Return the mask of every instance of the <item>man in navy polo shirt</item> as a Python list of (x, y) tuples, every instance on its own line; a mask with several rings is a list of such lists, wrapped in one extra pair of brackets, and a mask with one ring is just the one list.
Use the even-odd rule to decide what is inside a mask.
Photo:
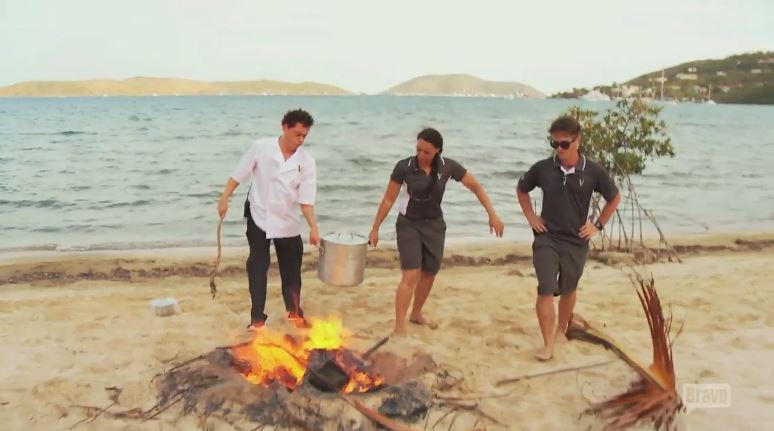
[[(533, 244), (533, 263), (538, 281), (536, 308), (537, 316), (545, 345), (535, 356), (541, 360), (550, 360), (553, 356), (554, 342), (566, 342), (566, 330), (576, 302), (576, 288), (583, 271), (589, 250), (589, 240), (601, 231), (614, 212), (620, 201), (620, 194), (609, 174), (598, 164), (588, 159), (579, 151), (582, 142), (581, 127), (577, 120), (566, 115), (555, 120), (551, 125), (549, 142), (555, 153), (551, 157), (537, 162), (518, 180), (517, 197), (523, 212), (535, 236)], [(606, 202), (597, 220), (589, 220), (589, 207), (593, 192), (599, 192)], [(528, 193), (538, 186), (543, 194), (541, 216), (535, 215)], [(560, 296), (558, 319), (555, 326), (554, 295)]]

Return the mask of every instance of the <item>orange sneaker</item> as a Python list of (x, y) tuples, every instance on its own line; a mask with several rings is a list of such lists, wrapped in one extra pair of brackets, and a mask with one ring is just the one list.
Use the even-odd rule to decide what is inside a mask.
[(265, 327), (265, 322), (263, 321), (255, 321), (257, 322), (252, 322), (248, 325), (247, 326), (247, 330), (253, 332), (259, 331)]
[(302, 316), (299, 316), (294, 313), (288, 313), (288, 320), (297, 328), (302, 329), (306, 329), (311, 328), (312, 325)]

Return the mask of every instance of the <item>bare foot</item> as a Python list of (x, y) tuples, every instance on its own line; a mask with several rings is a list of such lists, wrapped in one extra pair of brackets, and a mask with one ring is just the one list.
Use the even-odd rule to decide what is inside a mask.
[(401, 325), (396, 325), (393, 334), (393, 335), (397, 337), (404, 338), (407, 336), (407, 332), (405, 324)]
[(434, 330), (438, 328), (438, 323), (432, 320), (426, 319), (424, 316), (420, 315), (418, 316), (414, 316), (410, 317), (409, 322), (410, 322), (417, 325), (425, 325), (432, 330)]
[(541, 361), (548, 361), (552, 359), (553, 355), (553, 348), (548, 346), (544, 346), (543, 348), (538, 351), (535, 355), (535, 358)]
[(554, 342), (557, 344), (565, 344), (569, 341), (565, 334), (560, 332), (556, 332), (554, 338)]

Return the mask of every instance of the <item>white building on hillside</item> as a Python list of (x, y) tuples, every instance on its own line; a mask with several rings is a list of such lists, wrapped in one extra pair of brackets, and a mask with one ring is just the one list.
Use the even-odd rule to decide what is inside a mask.
[(609, 96), (596, 90), (592, 90), (580, 97), (581, 100), (592, 101), (609, 101), (611, 100)]

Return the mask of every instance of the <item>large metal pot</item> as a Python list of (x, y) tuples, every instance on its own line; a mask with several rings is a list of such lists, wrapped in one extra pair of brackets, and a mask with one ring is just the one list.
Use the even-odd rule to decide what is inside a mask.
[(319, 250), (318, 277), (321, 281), (329, 285), (346, 287), (359, 285), (363, 281), (366, 259), (367, 245), (368, 241), (364, 236), (350, 233), (331, 233), (323, 236)]

